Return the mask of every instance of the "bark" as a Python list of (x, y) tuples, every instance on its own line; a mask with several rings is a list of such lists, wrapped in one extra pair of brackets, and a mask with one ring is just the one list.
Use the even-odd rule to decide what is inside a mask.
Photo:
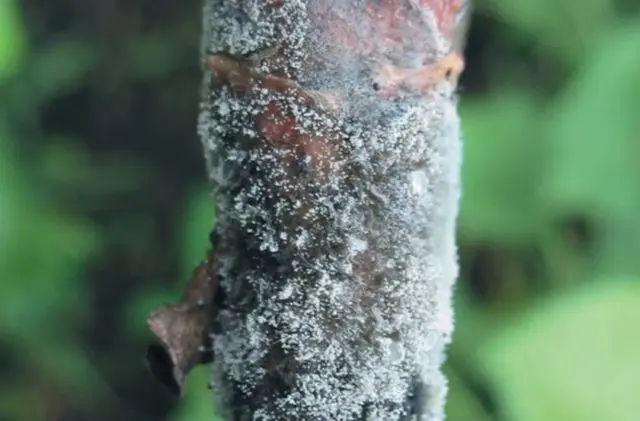
[[(188, 352), (178, 352), (168, 325), (195, 338), (208, 332), (213, 346), (213, 387), (225, 420), (442, 420), (446, 383), (440, 369), (452, 332), (451, 291), (458, 270), (454, 236), (459, 194), (460, 146), (455, 87), (462, 65), (457, 43), (463, 4), (454, 0), (205, 0), (202, 50), (205, 76), (199, 126), (218, 213), (206, 278), (216, 292), (203, 296), (211, 305), (197, 307), (197, 296), (187, 294), (177, 309), (192, 309), (196, 334), (173, 323), (159, 323), (158, 313), (149, 321), (170, 354), (178, 386), (187, 368), (201, 360)], [(209, 324), (203, 324), (201, 314), (207, 314)]]

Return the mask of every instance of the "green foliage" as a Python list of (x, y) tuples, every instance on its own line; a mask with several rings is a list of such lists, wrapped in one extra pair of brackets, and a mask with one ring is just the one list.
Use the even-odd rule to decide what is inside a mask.
[(594, 216), (607, 215), (616, 217), (637, 215), (640, 210), (640, 191), (628, 182), (640, 179), (640, 165), (638, 138), (640, 123), (637, 118), (640, 105), (640, 30), (636, 23), (620, 27), (604, 38), (594, 50), (590, 58), (559, 94), (549, 111), (550, 122), (547, 136), (552, 150), (546, 175), (548, 199), (556, 211), (590, 210)]
[(26, 36), (18, 9), (17, 4), (9, 0), (4, 0), (0, 2), (0, 81), (15, 74), (21, 68), (26, 52)]
[(536, 186), (540, 176), (540, 163), (546, 143), (537, 141), (540, 137), (537, 128), (542, 113), (531, 91), (504, 90), (492, 94), (490, 101), (483, 97), (464, 101), (460, 108), (464, 137), (464, 155), (463, 178), (464, 192), (461, 205), (460, 230), (466, 241), (484, 241), (514, 243), (530, 243), (541, 227), (540, 212)]
[(602, 235), (602, 242), (598, 244), (598, 263), (609, 272), (637, 271), (640, 267), (635, 257), (640, 249), (640, 226), (637, 219), (640, 214), (640, 190), (636, 185), (640, 180), (640, 123), (638, 116), (640, 100), (640, 29), (637, 22), (631, 22), (614, 29), (602, 39), (579, 71), (550, 107), (550, 122), (547, 134), (552, 148), (544, 181), (547, 207), (551, 212), (570, 213), (580, 212), (588, 214), (595, 222)]
[(509, 420), (517, 421), (535, 421), (558, 420), (566, 421), (637, 420), (638, 414), (637, 392), (640, 367), (638, 360), (640, 353), (640, 336), (632, 333), (632, 327), (640, 325), (640, 277), (628, 277), (623, 279), (603, 278), (567, 293), (560, 294), (542, 302), (490, 339), (481, 351), (485, 369), (495, 385)]
[[(541, 2), (495, 2), (487, 10), (515, 29), (535, 38), (536, 60), (563, 60), (576, 70), (567, 74), (560, 90), (552, 95), (534, 87), (500, 86), (483, 95), (463, 97), (461, 108), (465, 138), (464, 186), (460, 224), (461, 248), (472, 256), (478, 244), (496, 250), (514, 250), (516, 258), (499, 262), (493, 272), (510, 284), (523, 282), (531, 287), (528, 298), (505, 307), (469, 299), (468, 284), (463, 284), (457, 313), (458, 327), (451, 354), (461, 356), (494, 391), (504, 419), (516, 421), (561, 420), (637, 420), (637, 403), (633, 400), (640, 368), (639, 343), (633, 332), (640, 316), (638, 301), (640, 214), (640, 127), (636, 110), (640, 109), (640, 41), (638, 21), (612, 21), (613, 3), (602, 1), (576, 4)], [(452, 361), (453, 378), (449, 410), (451, 420), (461, 421), (485, 416), (463, 382), (456, 381), (456, 364)], [(584, 222), (588, 238), (575, 241), (576, 234), (567, 222), (573, 219)], [(494, 300), (501, 302), (522, 298), (506, 286)], [(509, 268), (517, 262), (538, 268), (516, 277)], [(539, 255), (535, 260), (517, 254), (525, 247)], [(545, 297), (540, 303), (534, 291), (543, 288)], [(588, 34), (573, 31), (579, 29), (593, 28)], [(591, 281), (594, 273), (599, 275), (599, 282)]]
[(536, 1), (522, 0), (485, 0), (479, 2), (479, 7), (515, 29), (527, 35), (540, 54), (551, 54), (555, 60), (563, 60), (564, 64), (575, 65), (580, 63), (584, 58), (583, 56), (592, 45), (598, 42), (600, 36), (608, 30), (614, 22), (615, 3), (610, 0), (591, 0), (587, 2), (580, 0), (540, 0)]
[[(456, 331), (446, 370), (450, 381), (448, 421), (629, 421), (638, 419), (637, 389), (640, 376), (640, 344), (635, 332), (640, 321), (640, 107), (640, 4), (635, 0), (481, 0), (476, 3), (477, 20), (472, 28), (467, 75), (462, 79), (461, 106), (465, 149), (459, 239), (462, 265), (456, 300)], [(19, 11), (17, 0), (0, 0), (0, 349), (10, 368), (0, 384), (0, 418), (22, 421), (74, 419), (144, 419), (160, 417), (119, 412), (112, 403), (115, 392), (128, 407), (170, 405), (162, 390), (149, 392), (151, 379), (139, 374), (148, 339), (145, 317), (158, 303), (176, 300), (193, 268), (204, 256), (215, 215), (195, 134), (199, 79), (198, 66), (199, 2), (179, 2), (168, 6), (165, 17), (135, 16), (131, 9), (119, 9), (112, 16), (118, 34), (80, 29), (59, 32), (59, 26), (24, 28), (25, 22), (41, 22), (33, 16), (54, 11), (44, 6)], [(206, 366), (188, 376), (185, 396), (166, 419), (188, 421), (214, 419)], [(105, 11), (88, 2), (82, 22)], [(61, 5), (60, 16), (73, 15)]]
[[(81, 314), (86, 311), (87, 292), (81, 280), (85, 263), (100, 245), (94, 227), (81, 219), (71, 217), (40, 196), (43, 192), (26, 185), (27, 176), (21, 171), (24, 164), (11, 147), (10, 136), (6, 130), (0, 134), (0, 261), (0, 274), (2, 278), (0, 298), (0, 336), (22, 363), (31, 368), (55, 377), (66, 387), (74, 386), (82, 393), (81, 383), (88, 378), (90, 366), (76, 344), (69, 340), (69, 324), (79, 323), (72, 314)], [(9, 413), (0, 412), (0, 416), (9, 416), (13, 419), (28, 419), (34, 408), (18, 405), (10, 398), (1, 408), (7, 408)], [(41, 414), (42, 408), (34, 413)]]

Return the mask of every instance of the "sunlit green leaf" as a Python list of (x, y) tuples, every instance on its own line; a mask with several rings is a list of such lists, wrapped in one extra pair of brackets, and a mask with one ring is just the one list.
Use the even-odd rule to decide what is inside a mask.
[(481, 355), (488, 375), (492, 379), (510, 421), (636, 421), (638, 417), (638, 402), (637, 395), (640, 376), (640, 335), (634, 334), (640, 324), (640, 279), (602, 279), (596, 283), (585, 284), (581, 289), (557, 296), (537, 306), (507, 329), (498, 334), (482, 348)]
[(22, 24), (20, 15), (18, 11), (18, 2), (11, 0), (0, 0), (0, 80), (11, 76), (17, 72), (23, 64), (27, 49), (27, 41), (25, 31)]
[(549, 166), (544, 179), (545, 204), (553, 213), (586, 214), (600, 224), (602, 237), (612, 249), (605, 252), (613, 260), (606, 266), (618, 266), (622, 263), (616, 256), (635, 262), (635, 256), (640, 248), (640, 231), (638, 223), (640, 208), (640, 123), (638, 111), (640, 107), (640, 27), (637, 23), (614, 30), (593, 53), (550, 110), (551, 122), (548, 135), (551, 147)]

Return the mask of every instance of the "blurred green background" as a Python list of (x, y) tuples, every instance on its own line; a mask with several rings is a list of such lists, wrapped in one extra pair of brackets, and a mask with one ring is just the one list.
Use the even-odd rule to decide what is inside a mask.
[[(147, 373), (142, 360), (149, 339), (144, 318), (155, 305), (178, 295), (191, 270), (203, 256), (213, 213), (195, 129), (200, 79), (198, 60), (200, 1), (138, 0), (0, 0), (0, 421), (168, 420), (197, 421), (212, 419), (207, 368), (197, 369), (188, 379), (186, 398), (176, 403)], [(464, 189), (459, 226), (461, 274), (456, 293), (456, 332), (446, 368), (450, 380), (449, 421), (640, 421), (640, 12), (639, 0), (497, 0), (477, 2), (467, 48), (467, 69), (461, 81), (461, 110), (465, 140)]]

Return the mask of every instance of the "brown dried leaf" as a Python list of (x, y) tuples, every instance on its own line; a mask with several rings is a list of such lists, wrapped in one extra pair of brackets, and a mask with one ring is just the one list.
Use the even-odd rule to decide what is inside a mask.
[(210, 325), (215, 307), (213, 302), (218, 285), (214, 262), (211, 254), (208, 259), (202, 262), (194, 271), (188, 286), (180, 302), (176, 304), (165, 304), (153, 311), (147, 320), (148, 326), (159, 342), (149, 346), (146, 357), (147, 364), (153, 375), (175, 395), (180, 395), (186, 375), (195, 365), (210, 363), (213, 359), (211, 339), (209, 334), (211, 330)]

